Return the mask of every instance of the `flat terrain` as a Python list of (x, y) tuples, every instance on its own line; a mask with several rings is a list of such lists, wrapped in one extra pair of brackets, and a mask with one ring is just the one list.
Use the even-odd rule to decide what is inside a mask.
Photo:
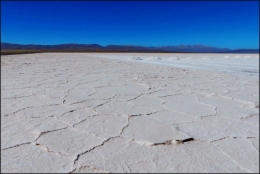
[(40, 53), (44, 51), (30, 50), (1, 50), (1, 55), (10, 55), (21, 54), (36, 53)]
[[(218, 56), (203, 54), (199, 60), (192, 59), (200, 56), (189, 54), (105, 54), (69, 53), (38, 53), (32, 54), (1, 56), (1, 172), (8, 172), (148, 172), (249, 172), (259, 173), (259, 72), (254, 62), (250, 64), (251, 59), (244, 62), (221, 59), (217, 65), (213, 63), (211, 68), (203, 68), (211, 65), (201, 63), (201, 58), (217, 61)], [(235, 58), (252, 58), (259, 63), (258, 55), (227, 55)], [(161, 65), (155, 62), (137, 63), (144, 60), (162, 60), (174, 60), (167, 65), (164, 61)], [(232, 68), (224, 67), (228, 60)]]

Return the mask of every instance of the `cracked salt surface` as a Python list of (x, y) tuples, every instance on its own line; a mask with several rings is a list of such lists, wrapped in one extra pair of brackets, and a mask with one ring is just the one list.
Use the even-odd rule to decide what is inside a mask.
[[(259, 173), (259, 73), (258, 56), (251, 54), (244, 55), (232, 54), (225, 55), (219, 54), (134, 54), (58, 53), (40, 53), (38, 54), (14, 55), (1, 57), (1, 171), (6, 172), (55, 172), (74, 173), (95, 172), (99, 173), (120, 172), (246, 172)], [(222, 73), (227, 70), (231, 73)]]

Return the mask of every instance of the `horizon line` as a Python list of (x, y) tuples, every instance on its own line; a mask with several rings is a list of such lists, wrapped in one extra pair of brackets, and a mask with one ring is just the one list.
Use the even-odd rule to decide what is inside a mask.
[(37, 44), (31, 43), (27, 44), (21, 43), (23, 44), (19, 43), (14, 43), (1, 41), (1, 45), (3, 43), (9, 44), (26, 45), (36, 45), (47, 46), (64, 45), (68, 45), (72, 44), (79, 45), (98, 45), (102, 47), (113, 46), (129, 46), (146, 47), (154, 47), (156, 48), (165, 47), (184, 46), (193, 46), (197, 45), (207, 47), (211, 47), (225, 49), (233, 50), (244, 49), (259, 49), (259, 47), (257, 48), (233, 48), (233, 49), (225, 47), (220, 47), (208, 45), (200, 44), (185, 44), (173, 45), (169, 45), (153, 46), (147, 46), (131, 44), (113, 44), (103, 45), (96, 43), (67, 43), (69, 42), (65, 43), (51, 44)]

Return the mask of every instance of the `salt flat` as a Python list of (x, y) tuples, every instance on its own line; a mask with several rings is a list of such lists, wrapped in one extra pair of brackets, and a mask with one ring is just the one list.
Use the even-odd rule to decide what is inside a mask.
[(128, 54), (71, 53), (40, 53), (33, 54), (1, 56), (1, 168), (2, 172), (137, 172), (248, 172), (259, 173), (259, 54), (142, 54), (138, 53)]

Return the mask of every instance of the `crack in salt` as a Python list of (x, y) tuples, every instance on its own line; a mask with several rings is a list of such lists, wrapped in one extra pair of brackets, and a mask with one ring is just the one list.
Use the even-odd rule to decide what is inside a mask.
[(220, 152), (226, 156), (232, 161), (236, 164), (242, 169), (250, 173), (254, 173), (248, 169), (247, 169), (242, 166), (235, 160), (230, 156), (219, 148), (216, 144), (213, 143), (213, 144)]
[(66, 155), (61, 153), (62, 152), (56, 152), (49, 149), (48, 147), (38, 143), (35, 143), (36, 146), (40, 146), (41, 148), (42, 149), (50, 153), (54, 153), (60, 156), (72, 157), (70, 155)]
[(186, 142), (193, 141), (195, 140), (192, 138), (186, 138), (188, 139), (180, 140), (167, 140), (161, 143), (154, 143), (150, 145), (152, 146), (165, 145), (178, 144), (182, 144)]
[(18, 147), (24, 145), (32, 143), (30, 142), (25, 142), (27, 143), (23, 143), (12, 146), (6, 148), (0, 149), (2, 150), (0, 151), (5, 150), (12, 148)]

